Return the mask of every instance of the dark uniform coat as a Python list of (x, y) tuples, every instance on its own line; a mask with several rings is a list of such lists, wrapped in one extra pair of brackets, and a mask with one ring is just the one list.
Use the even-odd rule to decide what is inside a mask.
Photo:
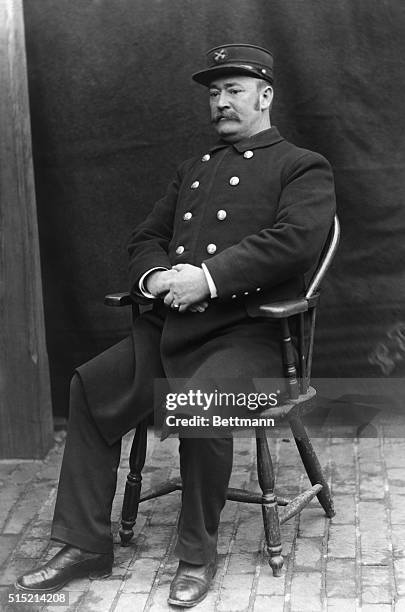
[(158, 201), (146, 220), (133, 232), (129, 245), (131, 290), (140, 302), (148, 301), (139, 296), (138, 283), (144, 273), (154, 267), (170, 268), (174, 264), (187, 263), (199, 266), (205, 263), (217, 287), (218, 297), (212, 300), (204, 313), (179, 312), (168, 309), (158, 300), (151, 311), (143, 314), (135, 323), (132, 335), (79, 369), (90, 407), (104, 437), (110, 444), (139, 422), (151, 409), (154, 377), (191, 378), (190, 388), (198, 388), (198, 380), (222, 378), (275, 377), (282, 375), (278, 333), (274, 323), (258, 316), (258, 305), (301, 295), (304, 291), (305, 275), (316, 262), (330, 228), (335, 210), (333, 176), (328, 162), (320, 155), (290, 144), (273, 127), (232, 145), (220, 142), (208, 152), (181, 165), (164, 198)]

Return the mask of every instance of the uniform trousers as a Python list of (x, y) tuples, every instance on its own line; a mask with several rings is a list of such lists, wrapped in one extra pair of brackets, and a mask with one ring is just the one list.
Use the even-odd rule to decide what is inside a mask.
[[(72, 380), (70, 394), (70, 413), (67, 437), (61, 470), (51, 535), (52, 539), (97, 553), (107, 553), (112, 550), (113, 540), (111, 529), (111, 511), (116, 485), (121, 448), (121, 440), (109, 445), (101, 435), (91, 414), (80, 377), (76, 373)], [(179, 444), (181, 478), (183, 483), (181, 512), (178, 523), (178, 537), (175, 553), (180, 559), (193, 564), (205, 564), (211, 561), (215, 555), (220, 515), (226, 500), (226, 493), (232, 469), (233, 449), (232, 437), (216, 438), (182, 438)]]

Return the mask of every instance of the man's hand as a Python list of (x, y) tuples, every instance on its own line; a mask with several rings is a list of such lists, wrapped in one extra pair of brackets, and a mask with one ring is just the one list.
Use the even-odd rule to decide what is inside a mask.
[(196, 304), (189, 306), (187, 309), (192, 312), (200, 312), (200, 313), (204, 312), (207, 308), (209, 303), (207, 302), (209, 301), (203, 301)]
[(169, 284), (170, 289), (164, 299), (164, 303), (168, 306), (172, 306), (172, 303), (179, 305), (178, 312), (182, 312), (193, 306), (197, 311), (201, 312), (208, 304), (206, 300), (210, 295), (209, 288), (203, 270), (199, 267), (188, 264), (177, 264), (171, 269), (176, 272), (171, 278)]
[(169, 270), (157, 270), (148, 275), (145, 280), (145, 287), (147, 291), (156, 297), (161, 297), (169, 292), (170, 288), (170, 283), (173, 277), (177, 275), (177, 271), (173, 269)]

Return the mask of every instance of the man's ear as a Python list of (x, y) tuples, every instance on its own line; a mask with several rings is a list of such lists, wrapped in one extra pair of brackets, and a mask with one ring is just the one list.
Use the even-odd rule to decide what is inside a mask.
[(267, 85), (261, 90), (260, 95), (260, 106), (261, 110), (266, 110), (270, 108), (272, 104), (274, 93), (273, 88), (269, 85)]

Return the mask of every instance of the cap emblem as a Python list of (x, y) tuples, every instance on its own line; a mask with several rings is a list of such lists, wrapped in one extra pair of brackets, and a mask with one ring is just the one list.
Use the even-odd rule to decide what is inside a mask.
[(227, 55), (224, 49), (221, 49), (221, 50), (214, 53), (214, 57), (213, 58), (215, 62), (219, 62), (225, 60), (227, 56)]

